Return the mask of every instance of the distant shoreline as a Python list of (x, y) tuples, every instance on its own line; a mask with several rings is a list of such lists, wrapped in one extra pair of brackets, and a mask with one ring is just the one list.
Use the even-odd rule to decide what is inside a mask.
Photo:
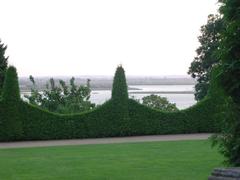
[[(130, 91), (129, 94), (194, 94), (194, 91)], [(23, 91), (25, 90), (21, 91), (21, 93), (25, 94), (26, 93), (31, 93), (31, 91)], [(99, 94), (93, 91), (102, 91), (98, 89), (97, 90), (93, 90), (91, 91), (95, 93), (93, 94)], [(103, 90), (110, 91), (110, 89), (109, 89), (105, 89)]]
[[(98, 88), (91, 88), (91, 91), (110, 91), (113, 89), (105, 87), (100, 87)], [(20, 89), (21, 93), (29, 93), (32, 91), (29, 89)], [(129, 87), (128, 90), (143, 90), (139, 88)], [(38, 89), (39, 92), (46, 90), (47, 89)]]
[(142, 91), (140, 92), (136, 91), (132, 91), (134, 92), (129, 92), (129, 94), (194, 94), (194, 92), (192, 91)]
[[(153, 86), (157, 86), (161, 85), (165, 86), (190, 85), (195, 85), (196, 81), (194, 79), (190, 78), (167, 78), (147, 77), (128, 77), (127, 79), (128, 89), (130, 90), (141, 90), (136, 87), (137, 89), (133, 86), (139, 86), (143, 85), (144, 86), (148, 85)], [(112, 78), (96, 77), (88, 77), (91, 79), (90, 84), (92, 91), (98, 91), (111, 90), (112, 86)], [(32, 84), (30, 80), (27, 78), (20, 78), (19, 82), (21, 91), (25, 92), (27, 91), (31, 91)], [(43, 91), (46, 87), (46, 83), (47, 84), (49, 80), (50, 79), (46, 77), (44, 78), (37, 78), (39, 77), (35, 78), (35, 82), (39, 91)], [(76, 77), (75, 80), (76, 85), (86, 85), (87, 79), (89, 78), (85, 77)], [(69, 84), (69, 80), (70, 78), (65, 77), (61, 78), (65, 81), (68, 86)], [(56, 77), (55, 80), (56, 81), (56, 85), (59, 85), (59, 81), (60, 77)]]

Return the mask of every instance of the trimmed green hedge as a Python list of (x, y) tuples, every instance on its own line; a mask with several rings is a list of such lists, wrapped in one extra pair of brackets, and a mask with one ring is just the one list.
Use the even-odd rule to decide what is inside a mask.
[(153, 134), (170, 134), (191, 133), (210, 132), (214, 132), (218, 131), (216, 119), (214, 114), (217, 112), (217, 109), (214, 109), (214, 102), (210, 99), (206, 99), (197, 104), (185, 110), (174, 112), (163, 112), (151, 109), (138, 103), (133, 100), (129, 100), (129, 112), (134, 135)]
[[(228, 112), (222, 105), (225, 99), (220, 92), (213, 90), (209, 92), (210, 96), (197, 104), (187, 109), (175, 112), (164, 112), (151, 109), (133, 100), (129, 99), (127, 101), (128, 118), (124, 118), (126, 115), (120, 116), (117, 108), (122, 105), (120, 101), (116, 106), (116, 101), (111, 99), (101, 106), (91, 111), (79, 114), (65, 115), (56, 114), (42, 110), (25, 102), (11, 98), (0, 101), (0, 141), (23, 140), (36, 140), (59, 139), (88, 138), (122, 136), (144, 135), (157, 134), (169, 134), (190, 133), (211, 132), (215, 132), (219, 130), (218, 124), (220, 120), (219, 113), (223, 111)], [(22, 132), (20, 136), (6, 136), (6, 130), (11, 134), (11, 129), (6, 129), (6, 126), (14, 117), (21, 121), (21, 126)], [(16, 110), (15, 112), (9, 110), (12, 108), (10, 104), (15, 104)]]
[[(210, 132), (214, 132), (218, 131), (216, 116), (218, 109), (215, 109), (214, 101), (210, 99), (206, 99), (196, 105), (188, 109), (176, 112), (163, 112), (151, 109), (138, 103), (133, 100), (129, 100), (129, 121), (127, 125), (115, 118), (114, 106), (111, 100), (98, 108), (92, 111), (80, 114), (70, 115), (61, 115), (45, 111), (21, 101), (19, 103), (19, 117), (22, 121), (23, 135), (20, 140), (66, 139), (79, 138), (110, 137), (115, 136), (149, 135), (152, 134), (168, 134), (189, 133)], [(0, 108), (1, 120), (13, 115), (5, 113), (8, 107), (1, 103)], [(10, 140), (1, 135), (1, 141)], [(121, 127), (127, 127), (125, 130)]]

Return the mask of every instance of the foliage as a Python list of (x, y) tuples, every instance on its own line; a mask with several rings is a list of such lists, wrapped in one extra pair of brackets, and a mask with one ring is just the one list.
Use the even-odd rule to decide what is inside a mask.
[(6, 73), (6, 77), (4, 82), (3, 89), (2, 98), (4, 102), (18, 102), (20, 99), (20, 92), (19, 88), (17, 72), (15, 67), (11, 66), (7, 69)]
[(224, 24), (226, 28), (225, 29), (222, 34), (222, 39), (223, 39), (220, 45), (220, 49), (218, 52), (219, 57), (221, 58), (222, 68), (221, 81), (222, 79), (222, 86), (228, 94), (232, 97), (234, 102), (238, 104), (240, 104), (240, 2), (237, 0), (224, 0), (222, 5), (220, 9), (220, 11), (223, 15)]
[(218, 55), (221, 60), (221, 71), (218, 76), (221, 86), (225, 91), (226, 95), (230, 96), (234, 104), (233, 106), (234, 108), (230, 110), (231, 114), (229, 116), (225, 116), (224, 127), (221, 132), (221, 134), (216, 135), (215, 139), (219, 144), (220, 149), (223, 154), (227, 159), (228, 163), (234, 166), (240, 166), (240, 0), (221, 0), (220, 12), (223, 17), (224, 29), (221, 34), (221, 40)]
[(7, 69), (8, 63), (8, 57), (5, 57), (5, 52), (7, 48), (7, 46), (2, 43), (0, 39), (0, 94), (1, 96), (1, 92), (2, 90), (5, 77), (5, 73)]
[(229, 100), (229, 104), (226, 105), (230, 107), (231, 107), (229, 111), (221, 114), (224, 118), (224, 121), (221, 121), (221, 133), (212, 135), (212, 145), (215, 146), (217, 145), (219, 149), (220, 153), (221, 153), (226, 157), (225, 162), (228, 166), (229, 165), (239, 166), (239, 153), (240, 145), (239, 130), (240, 132), (238, 121), (236, 120), (240, 117), (239, 111), (236, 106), (234, 106)]
[(118, 120), (120, 124), (121, 134), (125, 134), (128, 131), (129, 125), (128, 126), (129, 121), (128, 102), (128, 89), (126, 81), (125, 72), (122, 66), (120, 65), (119, 65), (116, 70), (114, 77), (112, 89), (112, 100), (113, 106), (116, 108), (113, 108), (113, 113), (115, 117), (114, 118), (118, 119)]
[(31, 90), (31, 95), (25, 95), (25, 96), (31, 104), (41, 107), (43, 109), (48, 110), (52, 112), (63, 113), (76, 113), (86, 111), (91, 109), (95, 107), (95, 104), (91, 103), (89, 100), (91, 91), (90, 86), (90, 80), (87, 81), (87, 85), (85, 87), (84, 85), (78, 86), (75, 84), (75, 80), (73, 76), (70, 80), (69, 87), (64, 80), (59, 80), (59, 85), (56, 85), (55, 80), (52, 78), (50, 79), (48, 84), (46, 85), (46, 89), (42, 93), (38, 91), (38, 89), (34, 79), (31, 75), (29, 80), (33, 83), (33, 87)]
[[(0, 108), (1, 118), (6, 119), (17, 117), (21, 120), (23, 132), (23, 136), (20, 137), (21, 140), (35, 140), (58, 139), (87, 138), (122, 136), (144, 135), (157, 134), (176, 134), (189, 133), (212, 132), (216, 132), (219, 130), (218, 123), (218, 119), (215, 118), (219, 111), (228, 111), (228, 109), (219, 109), (221, 106), (214, 106), (217, 104), (221, 105), (222, 101), (219, 94), (214, 94), (214, 97), (209, 97), (189, 108), (184, 110), (173, 112), (167, 112), (155, 110), (141, 104), (131, 99), (124, 100), (122, 105), (122, 99), (118, 99), (118, 93), (115, 98), (111, 99), (104, 104), (92, 110), (83, 113), (62, 115), (62, 114), (52, 113), (20, 100), (17, 104), (13, 98), (9, 98), (10, 102), (6, 103), (0, 101)], [(17, 106), (17, 111), (11, 111), (11, 106), (9, 105), (15, 103)], [(5, 136), (0, 134), (1, 135), (0, 139), (3, 141), (9, 140)], [(113, 86), (113, 89), (117, 87), (121, 89), (127, 89), (120, 86)], [(114, 82), (115, 85), (120, 83)], [(11, 97), (10, 93), (7, 97)], [(5, 131), (5, 129), (0, 130)]]
[(211, 132), (217, 132), (218, 130), (217, 121), (216, 123), (215, 115), (217, 111), (214, 106), (214, 103), (212, 99), (206, 99), (189, 108), (184, 110), (173, 112), (165, 112), (154, 110), (140, 104), (133, 100), (129, 100), (129, 111), (131, 122), (134, 127), (135, 135), (159, 134), (177, 134), (188, 133)]
[(215, 65), (219, 63), (219, 58), (217, 57), (215, 52), (219, 46), (220, 40), (220, 33), (223, 28), (222, 18), (218, 15), (214, 15), (212, 14), (208, 16), (208, 20), (207, 24), (202, 26), (201, 29), (201, 36), (197, 37), (201, 45), (200, 46), (196, 51), (197, 55), (192, 62), (188, 72), (191, 76), (197, 80), (197, 84), (195, 86), (195, 99), (198, 101), (203, 99), (207, 94), (209, 88), (210, 76), (211, 71), (214, 66)]
[[(120, 136), (139, 135), (164, 134), (200, 133), (201, 132), (218, 132), (218, 127), (215, 115), (219, 110), (214, 106), (216, 102), (215, 99), (205, 99), (192, 107), (181, 111), (171, 112), (165, 112), (154, 110), (138, 103), (132, 99), (128, 100), (129, 114), (129, 121), (122, 121), (122, 118), (116, 115), (115, 105), (111, 100), (99, 107), (91, 111), (79, 114), (69, 115), (63, 115), (51, 113), (40, 109), (25, 102), (20, 101), (19, 108), (20, 113), (19, 116), (23, 124), (24, 135), (21, 140), (35, 140), (58, 139), (88, 138)], [(0, 111), (5, 112), (9, 107), (2, 104), (0, 106)], [(10, 117), (14, 114), (4, 113), (4, 116)], [(122, 127), (126, 127), (127, 128), (123, 131)]]
[(5, 107), (9, 107), (7, 108), (1, 109), (0, 130), (0, 140), (17, 140), (22, 138), (22, 133), (23, 135), (22, 128), (22, 122), (20, 116), (19, 106), (20, 98), (20, 93), (19, 89), (17, 73), (15, 67), (11, 66), (7, 69), (6, 74), (6, 76), (4, 82), (2, 97), (2, 103)]
[(153, 95), (143, 97), (142, 100), (142, 104), (154, 109), (166, 111), (173, 112), (173, 111), (177, 111), (179, 109), (176, 106), (176, 104), (172, 103), (169, 102), (166, 97), (162, 97), (157, 95), (155, 95), (151, 94)]
[(128, 89), (126, 81), (125, 72), (122, 66), (120, 65), (119, 65), (116, 70), (114, 77), (112, 91), (112, 100), (114, 101), (118, 101), (127, 100), (128, 98)]

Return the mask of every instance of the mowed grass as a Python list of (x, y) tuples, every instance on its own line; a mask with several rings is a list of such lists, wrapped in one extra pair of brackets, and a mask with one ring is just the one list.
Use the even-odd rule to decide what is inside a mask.
[(197, 140), (195, 141), (149, 142), (143, 143), (128, 143), (116, 144), (94, 145), (66, 146), (33, 148), (3, 149), (0, 150), (0, 180), (7, 180), (15, 179), (20, 180), (29, 180), (42, 179), (47, 180), (58, 179), (67, 179), (86, 180), (90, 179), (103, 180), (118, 180), (122, 179), (137, 180), (153, 180), (157, 179), (168, 180), (202, 180), (206, 179), (214, 167), (222, 166), (223, 159), (216, 149), (212, 149), (209, 141), (205, 140)]

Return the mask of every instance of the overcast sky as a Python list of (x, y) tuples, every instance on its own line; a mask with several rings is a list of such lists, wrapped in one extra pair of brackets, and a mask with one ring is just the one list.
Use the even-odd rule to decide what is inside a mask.
[(30, 74), (35, 76), (78, 75), (113, 75), (115, 69), (118, 64), (123, 64), (127, 75), (186, 75), (190, 64), (195, 54), (195, 49), (199, 46), (197, 38), (200, 34), (200, 26), (206, 23), (208, 14), (217, 12), (217, 0), (120, 0), (116, 1), (112, 0), (84, 0), (86, 1), (75, 0), (0, 0), (0, 37), (4, 43), (8, 45), (7, 55), (9, 55), (9, 63), (18, 69), (19, 76), (29, 76)]

